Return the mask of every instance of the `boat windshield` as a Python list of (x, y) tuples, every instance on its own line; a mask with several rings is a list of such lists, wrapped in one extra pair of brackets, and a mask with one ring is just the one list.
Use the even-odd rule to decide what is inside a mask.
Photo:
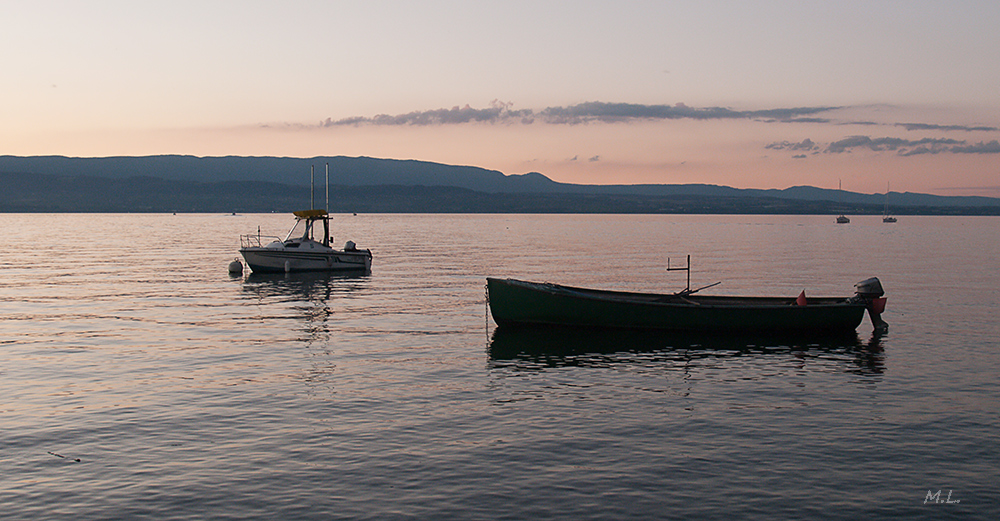
[(290, 240), (314, 240), (313, 220), (309, 219), (300, 219), (302, 218), (296, 220), (295, 224), (288, 234), (285, 239), (286, 242)]

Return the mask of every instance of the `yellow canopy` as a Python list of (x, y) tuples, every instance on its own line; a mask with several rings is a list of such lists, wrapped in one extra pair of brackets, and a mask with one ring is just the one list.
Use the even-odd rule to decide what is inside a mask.
[(312, 210), (294, 211), (293, 213), (296, 217), (303, 218), (308, 218), (321, 217), (327, 215), (327, 211), (322, 209), (310, 209)]

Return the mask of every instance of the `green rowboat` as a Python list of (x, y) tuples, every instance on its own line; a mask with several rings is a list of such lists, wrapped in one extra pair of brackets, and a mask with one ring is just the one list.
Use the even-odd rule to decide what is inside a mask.
[(877, 330), (884, 330), (887, 326), (880, 318), (885, 302), (881, 285), (876, 277), (856, 284), (857, 291), (853, 297), (750, 297), (693, 295), (689, 290), (674, 294), (656, 294), (587, 289), (554, 284), (529, 282), (512, 279), (487, 278), (487, 295), (492, 316), (499, 326), (533, 325), (549, 325), (606, 328), (651, 329), (703, 332), (740, 332), (771, 331), (826, 332), (855, 330), (861, 322), (867, 309)]

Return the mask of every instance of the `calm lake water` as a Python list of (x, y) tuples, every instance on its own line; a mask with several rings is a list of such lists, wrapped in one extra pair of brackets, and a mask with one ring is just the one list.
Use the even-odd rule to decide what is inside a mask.
[[(1000, 305), (1000, 219), (993, 217), (901, 217), (897, 224), (883, 224), (878, 216), (856, 216), (850, 225), (835, 225), (833, 216), (349, 215), (334, 217), (336, 243), (352, 240), (375, 254), (371, 275), (342, 278), (312, 275), (230, 276), (225, 268), (237, 253), (241, 232), (283, 236), (292, 223), (286, 215), (1, 215), (0, 227), (0, 519), (667, 519), (881, 519), (1000, 518), (1000, 324), (995, 313)], [(876, 339), (867, 317), (853, 336), (833, 339), (574, 333), (521, 334), (497, 329), (486, 312), (485, 276), (503, 276), (621, 290), (682, 290), (685, 276), (663, 268), (692, 254), (692, 287), (723, 281), (705, 294), (849, 296), (855, 282), (878, 275), (887, 291), (889, 333)]]

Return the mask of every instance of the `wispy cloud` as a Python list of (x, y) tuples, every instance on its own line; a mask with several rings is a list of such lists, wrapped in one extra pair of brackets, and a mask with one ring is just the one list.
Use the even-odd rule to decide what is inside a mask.
[(897, 123), (896, 126), (902, 127), (908, 130), (929, 130), (952, 131), (962, 131), (971, 132), (976, 131), (991, 132), (1000, 131), (1000, 127), (982, 126), (945, 125), (918, 123)]
[(469, 106), (423, 111), (418, 111), (397, 115), (378, 115), (371, 117), (354, 117), (337, 120), (327, 119), (320, 124), (324, 127), (358, 125), (364, 124), (398, 126), (406, 125), (414, 126), (461, 124), (473, 122), (483, 122), (492, 123), (521, 120), (525, 123), (529, 123), (532, 116), (532, 110), (514, 110), (511, 103), (507, 103), (494, 100), (489, 108), (481, 109), (476, 109)]
[(766, 149), (800, 151), (812, 151), (819, 150), (820, 147), (810, 139), (806, 138), (802, 142), (794, 143), (788, 141), (776, 142), (765, 146)]
[(832, 106), (823, 106), (821, 107), (804, 107), (780, 109), (772, 109), (749, 111), (745, 112), (746, 116), (751, 118), (785, 122), (822, 123), (827, 123), (832, 120), (826, 118), (806, 117), (843, 108)]
[(925, 147), (940, 148), (952, 145), (963, 145), (965, 141), (945, 138), (925, 138), (917, 140), (907, 140), (899, 138), (886, 137), (874, 138), (867, 136), (853, 136), (831, 143), (824, 151), (834, 153), (842, 153), (857, 148), (865, 148), (874, 151), (900, 151), (907, 147)]
[(474, 122), (531, 124), (538, 121), (550, 124), (580, 124), (594, 122), (614, 123), (642, 120), (665, 120), (688, 119), (704, 120), (723, 119), (754, 119), (766, 121), (826, 123), (829, 119), (812, 117), (817, 114), (837, 109), (839, 107), (805, 107), (742, 111), (723, 107), (690, 107), (682, 103), (671, 105), (662, 104), (656, 105), (624, 103), (588, 102), (562, 107), (550, 107), (537, 111), (530, 109), (513, 109), (513, 103), (494, 100), (489, 108), (477, 109), (469, 106), (413, 112), (396, 115), (359, 116), (335, 120), (328, 118), (319, 124), (324, 127), (362, 125), (381, 125), (416, 126), (461, 124)]
[[(951, 131), (976, 132), (998, 132), (1000, 127), (986, 126), (945, 125), (926, 123), (878, 123), (870, 121), (838, 121), (821, 116), (846, 107), (826, 106), (740, 110), (724, 107), (692, 107), (680, 102), (673, 105), (599, 102), (586, 102), (573, 105), (548, 107), (540, 110), (528, 109), (515, 109), (512, 102), (493, 100), (487, 108), (474, 108), (469, 105), (392, 115), (358, 116), (336, 120), (329, 118), (320, 122), (319, 127), (360, 126), (437, 126), (475, 123), (528, 125), (539, 123), (554, 125), (576, 125), (594, 123), (614, 124), (647, 121), (686, 120), (750, 120), (767, 123), (805, 123), (841, 125), (886, 126), (900, 127), (910, 131), (946, 132)], [(1000, 154), (1000, 144), (997, 140), (974, 143), (959, 139), (930, 137), (918, 139), (853, 135), (824, 145), (807, 138), (799, 142), (781, 141), (765, 145), (765, 149), (790, 151), (797, 160), (820, 153), (840, 154), (859, 149), (881, 152), (894, 152), (900, 156), (911, 156), (946, 153), (963, 154)], [(600, 161), (599, 155), (586, 158), (588, 162)], [(578, 161), (584, 158), (574, 157), (568, 161)]]
[(952, 152), (959, 153), (982, 154), (991, 154), (1000, 153), (1000, 141), (994, 140), (986, 143), (982, 142), (967, 146), (957, 146), (952, 148)]
[[(996, 140), (969, 144), (964, 140), (945, 138), (924, 138), (916, 140), (912, 140), (890, 137), (874, 137), (857, 135), (849, 137), (830, 143), (824, 147), (807, 138), (798, 143), (786, 141), (776, 142), (766, 145), (764, 149), (777, 150), (786, 150), (798, 152), (806, 151), (838, 154), (850, 152), (855, 149), (864, 149), (877, 152), (890, 151), (895, 152), (901, 156), (912, 156), (928, 154), (953, 153), (960, 154), (995, 154), (1000, 153), (1000, 141)], [(801, 158), (806, 157), (800, 154), (792, 157)]]
[(623, 103), (588, 102), (566, 107), (549, 107), (538, 112), (538, 118), (547, 123), (554, 124), (577, 124), (591, 122), (625, 122), (635, 120), (696, 119), (735, 119), (748, 117), (745, 112), (735, 111), (723, 107), (700, 108), (689, 107), (683, 104), (669, 105), (650, 105)]

